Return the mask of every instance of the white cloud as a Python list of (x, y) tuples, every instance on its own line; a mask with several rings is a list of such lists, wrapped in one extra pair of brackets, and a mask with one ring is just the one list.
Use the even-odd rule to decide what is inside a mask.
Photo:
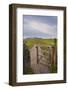
[(45, 24), (40, 22), (34, 21), (33, 21), (29, 23), (30, 26), (35, 29), (39, 31), (47, 34), (52, 35), (57, 34), (55, 32), (56, 26), (51, 26), (45, 23)]
[(57, 32), (56, 28), (57, 29), (56, 25), (52, 25), (45, 23), (44, 23), (34, 20), (28, 21), (30, 20), (26, 20), (26, 24), (24, 23), (27, 28), (33, 28), (33, 29), (41, 32), (42, 33), (48, 34), (49, 35), (53, 37), (57, 37), (57, 33), (56, 30)]

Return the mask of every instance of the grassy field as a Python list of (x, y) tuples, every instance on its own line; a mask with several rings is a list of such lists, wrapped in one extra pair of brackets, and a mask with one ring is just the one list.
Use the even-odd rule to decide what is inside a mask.
[(57, 44), (57, 39), (47, 39), (37, 38), (34, 38), (30, 39), (24, 39), (24, 43), (29, 47), (27, 48), (32, 48), (34, 44), (47, 45), (52, 45), (53, 46)]

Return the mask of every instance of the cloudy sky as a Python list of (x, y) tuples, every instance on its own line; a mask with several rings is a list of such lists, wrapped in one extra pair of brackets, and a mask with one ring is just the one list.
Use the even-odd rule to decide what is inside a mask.
[(55, 16), (41, 16), (29, 15), (25, 15), (23, 16), (24, 26), (24, 32), (23, 30), (24, 34), (24, 38), (57, 38), (57, 17)]

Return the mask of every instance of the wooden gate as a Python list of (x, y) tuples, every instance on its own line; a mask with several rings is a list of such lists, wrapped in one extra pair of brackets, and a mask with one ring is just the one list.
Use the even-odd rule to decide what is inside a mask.
[(56, 50), (54, 46), (50, 46), (46, 45), (48, 46), (40, 45), (34, 45), (30, 51), (31, 61), (31, 66), (34, 72), (34, 73), (38, 74), (36, 73), (50, 73), (51, 72), (51, 68), (53, 64), (54, 66), (56, 62)]

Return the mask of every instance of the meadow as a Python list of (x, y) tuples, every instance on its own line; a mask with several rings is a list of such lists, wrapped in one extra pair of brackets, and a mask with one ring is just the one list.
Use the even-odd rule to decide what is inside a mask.
[(36, 38), (26, 38), (28, 39), (24, 39), (24, 43), (29, 47), (27, 48), (32, 48), (34, 44), (47, 45), (56, 46), (57, 44), (57, 39), (48, 39)]

